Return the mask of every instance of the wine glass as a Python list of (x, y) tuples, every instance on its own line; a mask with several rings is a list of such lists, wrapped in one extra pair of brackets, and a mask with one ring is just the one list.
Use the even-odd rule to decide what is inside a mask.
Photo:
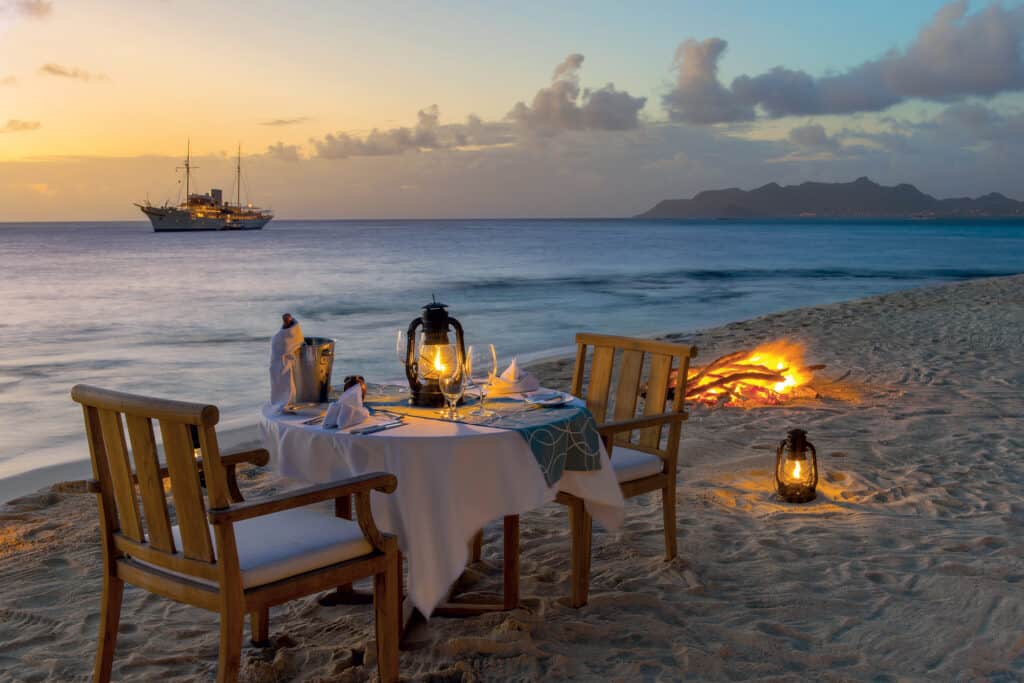
[[(472, 345), (468, 347), (465, 362), (468, 381), (477, 388), (480, 398), (477, 408), (469, 414), (475, 417), (492, 417), (495, 413), (486, 409), (485, 403), (488, 385), (492, 382), (497, 372), (497, 359), (495, 349), (493, 344), (485, 345)], [(478, 381), (472, 378), (472, 372), (474, 367), (478, 370), (487, 370), (487, 379)]]
[(404, 367), (407, 361), (407, 350), (405, 340), (405, 332), (400, 327), (397, 331), (395, 349), (396, 357), (401, 365)]

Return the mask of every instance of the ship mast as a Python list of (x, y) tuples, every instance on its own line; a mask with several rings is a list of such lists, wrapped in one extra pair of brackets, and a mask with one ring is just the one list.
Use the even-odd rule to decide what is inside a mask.
[(238, 147), (238, 151), (236, 169), (236, 204), (239, 209), (241, 208), (240, 198), (241, 176), (241, 148), (239, 142)]
[(190, 193), (190, 172), (192, 167), (190, 161), (190, 137), (187, 141), (187, 148), (186, 157), (183, 167), (178, 167), (178, 171), (182, 168), (184, 169), (186, 177), (186, 194), (185, 205), (188, 206)]
[(186, 174), (186, 205), (188, 205), (190, 194), (190, 168), (191, 170), (190, 161), (190, 138), (187, 141), (187, 151), (184, 169)]

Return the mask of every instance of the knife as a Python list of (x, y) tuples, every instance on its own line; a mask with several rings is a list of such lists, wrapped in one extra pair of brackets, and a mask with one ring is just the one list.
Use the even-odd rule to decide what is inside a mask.
[(383, 423), (354, 430), (351, 431), (350, 434), (362, 435), (366, 435), (393, 428), (402, 426), (406, 423), (402, 420), (394, 420), (394, 421)]

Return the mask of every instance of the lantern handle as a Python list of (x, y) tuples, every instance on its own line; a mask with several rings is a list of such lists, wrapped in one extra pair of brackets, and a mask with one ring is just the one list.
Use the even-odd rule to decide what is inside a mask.
[(415, 357), (414, 349), (415, 343), (415, 335), (417, 328), (423, 323), (422, 318), (417, 318), (410, 323), (407, 332), (407, 346), (406, 361), (405, 365), (407, 378), (412, 387), (419, 387), (418, 374), (418, 362)]
[(813, 476), (812, 487), (816, 487), (818, 483), (818, 466), (816, 452), (815, 448), (811, 442), (807, 441), (806, 444), (811, 453), (813, 468), (812, 466)]

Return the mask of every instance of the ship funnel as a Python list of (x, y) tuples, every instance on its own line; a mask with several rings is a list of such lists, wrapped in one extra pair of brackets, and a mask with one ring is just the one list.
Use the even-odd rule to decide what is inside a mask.
[(211, 189), (211, 195), (214, 205), (218, 206), (222, 204), (223, 198), (222, 194), (222, 190), (214, 188), (215, 189)]

